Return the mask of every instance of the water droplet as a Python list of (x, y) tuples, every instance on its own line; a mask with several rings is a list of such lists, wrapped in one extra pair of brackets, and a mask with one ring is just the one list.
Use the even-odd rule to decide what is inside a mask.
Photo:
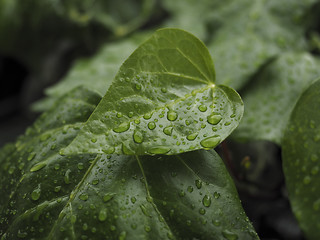
[(311, 180), (310, 176), (305, 176), (303, 180), (303, 183), (307, 185), (308, 184), (312, 181)]
[(123, 154), (130, 155), (134, 154), (133, 153), (123, 142), (122, 145), (122, 150)]
[(136, 143), (142, 143), (143, 141), (143, 135), (140, 131), (136, 130), (133, 135), (133, 138)]
[(210, 207), (211, 203), (211, 197), (207, 195), (206, 194), (203, 198), (202, 202), (205, 207)]
[(202, 208), (200, 208), (199, 211), (200, 214), (203, 215), (206, 213), (206, 210)]
[(201, 146), (205, 148), (212, 148), (218, 145), (219, 144), (221, 139), (220, 136), (216, 135), (217, 136), (209, 137), (205, 139), (200, 142)]
[(167, 119), (170, 121), (175, 121), (176, 120), (178, 116), (177, 112), (173, 111), (174, 110), (169, 110), (167, 114)]
[(51, 134), (43, 134), (45, 135), (41, 135), (40, 140), (40, 141), (44, 142), (42, 141), (45, 141), (51, 137)]
[(227, 239), (228, 240), (236, 240), (238, 239), (238, 235), (228, 230), (223, 230), (222, 233), (223, 237)]
[(146, 205), (141, 204), (140, 207), (141, 210), (145, 216), (150, 217), (151, 217), (151, 216), (148, 211), (146, 207), (144, 206)]
[(195, 184), (198, 189), (201, 189), (202, 185), (202, 181), (198, 179), (196, 181), (195, 179)]
[(56, 186), (54, 189), (55, 192), (59, 192), (61, 190), (61, 186)]
[(104, 221), (107, 219), (107, 209), (103, 208), (102, 208), (99, 213), (98, 217), (99, 221), (103, 222)]
[(35, 159), (33, 158), (37, 155), (35, 154), (37, 153), (33, 152), (31, 153), (30, 153), (27, 159), (29, 161), (31, 161), (33, 159)]
[(153, 130), (156, 126), (155, 122), (149, 122), (148, 124), (148, 128), (151, 130)]
[(116, 194), (117, 193), (106, 193), (103, 197), (103, 201), (106, 202), (110, 201)]
[(156, 147), (152, 147), (147, 150), (148, 153), (151, 154), (164, 154), (168, 153), (171, 149), (171, 148), (164, 146), (154, 146)]
[(147, 112), (149, 113), (144, 114), (143, 118), (147, 120), (151, 118), (153, 114), (152, 112)]
[(319, 167), (318, 166), (314, 166), (311, 170), (311, 172), (314, 176), (315, 175), (319, 172)]
[(141, 85), (137, 83), (135, 86), (137, 90), (140, 90), (141, 89)]
[(97, 141), (97, 139), (96, 138), (92, 138), (91, 141), (92, 143), (96, 143)]
[(221, 224), (222, 223), (218, 220), (212, 220), (212, 223), (216, 226), (220, 226)]
[(207, 106), (205, 105), (201, 105), (197, 108), (202, 112), (205, 112), (207, 110)]
[(193, 133), (187, 136), (187, 140), (191, 141), (195, 140), (198, 135), (198, 133), (196, 132), (194, 133)]
[(41, 162), (36, 164), (30, 169), (30, 172), (35, 172), (40, 170), (46, 166), (48, 164), (45, 162)]
[(208, 124), (209, 123), (213, 125), (216, 125), (217, 124), (222, 120), (222, 116), (219, 114), (211, 114), (211, 115), (207, 117)]
[(77, 217), (76, 215), (71, 215), (71, 218), (70, 219), (72, 224), (76, 223)]
[(131, 199), (130, 199), (133, 204), (136, 202), (136, 198), (135, 197), (131, 197)]
[(214, 192), (214, 198), (217, 199), (220, 197), (220, 193), (216, 192)]
[(166, 126), (163, 130), (163, 131), (166, 135), (171, 136), (172, 135), (173, 127), (169, 126), (167, 128)]
[(35, 201), (39, 199), (41, 194), (41, 189), (39, 184), (38, 187), (36, 189), (35, 188), (31, 194), (31, 199)]
[(119, 127), (114, 128), (113, 131), (117, 133), (121, 133), (127, 131), (130, 127), (130, 122), (124, 122), (119, 125), (117, 126)]
[(151, 227), (147, 225), (146, 225), (144, 229), (145, 229), (146, 232), (150, 232), (151, 231)]
[(317, 211), (320, 209), (320, 199), (316, 200), (313, 204), (313, 208), (316, 212)]
[(192, 191), (193, 193), (193, 187), (192, 186), (188, 186), (187, 191), (191, 193)]
[(312, 154), (311, 156), (311, 160), (314, 162), (316, 162), (318, 160), (318, 156), (316, 154)]
[(122, 231), (119, 236), (119, 240), (125, 240), (126, 239), (126, 235), (127, 235), (125, 231)]
[(184, 197), (185, 195), (185, 193), (182, 189), (179, 193), (179, 194), (180, 197)]
[(78, 163), (77, 166), (79, 170), (82, 170), (84, 168), (84, 164), (82, 163)]
[(121, 118), (123, 116), (122, 113), (119, 112), (115, 115), (119, 118)]
[(111, 154), (115, 152), (115, 148), (114, 147), (110, 147), (106, 149), (101, 150), (106, 154)]
[(70, 184), (70, 176), (69, 176), (71, 171), (69, 168), (65, 173), (64, 180), (66, 184)]
[(88, 194), (84, 193), (83, 193), (79, 195), (79, 199), (80, 199), (84, 201), (88, 200), (88, 196), (89, 198)]

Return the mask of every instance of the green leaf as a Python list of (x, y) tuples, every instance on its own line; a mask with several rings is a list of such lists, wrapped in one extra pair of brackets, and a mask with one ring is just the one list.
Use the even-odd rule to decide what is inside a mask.
[(98, 93), (102, 96), (104, 95), (111, 84), (119, 68), (124, 61), (139, 45), (146, 37), (150, 35), (147, 31), (142, 33), (136, 34), (124, 40), (106, 44), (103, 47), (94, 57), (90, 58), (77, 60), (64, 79), (63, 79), (57, 84), (46, 89), (47, 98), (41, 100), (32, 106), (35, 111), (42, 111), (47, 110), (54, 106), (56, 99), (78, 86), (83, 86)]
[(253, 80), (241, 94), (243, 98), (246, 109), (241, 123), (234, 133), (233, 138), (249, 140), (256, 139), (268, 140), (280, 144), (282, 139), (283, 133), (288, 121), (291, 112), (300, 95), (311, 83), (316, 77), (320, 75), (320, 60), (307, 53), (286, 53), (266, 66)]
[(236, 128), (242, 116), (243, 106), (241, 99), (235, 91), (227, 87), (215, 85), (214, 67), (210, 55), (202, 42), (192, 35), (184, 31), (176, 29), (164, 29), (158, 31), (138, 48), (125, 62), (121, 67), (113, 83), (77, 138), (64, 150), (61, 154), (84, 153), (118, 153), (143, 155), (144, 154), (174, 154), (199, 149), (209, 149), (216, 146)]
[(60, 98), (53, 109), (44, 113), (26, 132), (16, 143), (6, 145), (0, 152), (0, 239), (7, 239), (119, 239), (209, 239), (258, 239), (253, 227), (244, 213), (231, 178), (219, 156), (213, 151), (196, 151), (181, 155), (169, 156), (146, 156), (142, 157), (119, 155), (95, 154), (75, 154), (71, 156), (60, 156), (59, 150), (68, 145), (80, 130), (100, 99), (100, 95), (81, 87)]
[(292, 113), (286, 130), (284, 136), (282, 144), (283, 148), (283, 167), (290, 200), (293, 211), (299, 223), (307, 238), (311, 240), (315, 240), (320, 238), (320, 224), (319, 220), (320, 208), (320, 182), (319, 161), (320, 154), (319, 150), (320, 138), (320, 113), (319, 109), (320, 103), (320, 99), (319, 95), (320, 89), (320, 79), (309, 87), (300, 97)]

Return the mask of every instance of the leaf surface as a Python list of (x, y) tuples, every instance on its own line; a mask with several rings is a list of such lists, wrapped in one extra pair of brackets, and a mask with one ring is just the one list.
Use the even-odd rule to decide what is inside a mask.
[(280, 144), (283, 136), (283, 133), (292, 110), (300, 95), (312, 82), (316, 77), (320, 75), (320, 60), (307, 53), (287, 53), (277, 59), (269, 64), (259, 73), (247, 87), (245, 91), (243, 91), (242, 95), (246, 109), (241, 123), (234, 133), (233, 137), (246, 140), (258, 139), (267, 140)]
[(16, 143), (8, 145), (0, 151), (0, 191), (2, 195), (0, 199), (0, 239), (115, 239), (221, 239), (259, 239), (242, 208), (231, 178), (219, 156), (213, 151), (196, 151), (186, 154), (171, 156), (145, 156), (141, 157), (121, 155), (93, 154), (77, 154), (69, 156), (60, 156), (59, 150), (69, 144), (78, 133), (100, 99), (99, 95), (84, 88), (76, 88), (58, 101), (56, 107), (45, 113), (27, 130), (25, 135), (20, 137)]
[(176, 29), (164, 29), (158, 31), (138, 48), (123, 64), (106, 94), (78, 136), (67, 148), (62, 151), (63, 154), (84, 153), (118, 153), (143, 155), (144, 154), (174, 154), (203, 148), (208, 149), (215, 147), (233, 131), (240, 121), (243, 111), (243, 105), (240, 97), (235, 91), (227, 87), (214, 85), (215, 76), (213, 63), (207, 49), (202, 42), (192, 35), (184, 31)]
[(286, 130), (284, 136), (282, 144), (283, 148), (283, 167), (292, 208), (299, 223), (307, 238), (311, 240), (315, 240), (320, 238), (320, 221), (319, 217), (320, 207), (320, 175), (319, 168), (320, 154), (319, 150), (320, 138), (320, 113), (319, 109), (320, 103), (320, 99), (319, 95), (320, 89), (320, 79), (309, 87), (300, 97), (292, 113)]

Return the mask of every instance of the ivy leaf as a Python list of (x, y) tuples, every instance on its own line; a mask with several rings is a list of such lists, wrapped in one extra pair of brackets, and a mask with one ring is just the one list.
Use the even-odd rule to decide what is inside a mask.
[(207, 49), (201, 41), (192, 35), (182, 30), (174, 29), (164, 29), (158, 31), (148, 40), (141, 45), (125, 62), (121, 67), (114, 81), (83, 129), (72, 143), (60, 153), (64, 154), (85, 153), (118, 153), (143, 155), (144, 154), (174, 154), (203, 148), (208, 149), (215, 147), (236, 128), (242, 116), (243, 106), (241, 99), (235, 91), (227, 87), (215, 85), (214, 67)]
[[(83, 86), (98, 93), (102, 96), (104, 95), (111, 84), (119, 68), (124, 61), (139, 45), (143, 41), (150, 35), (148, 32), (144, 32), (133, 35), (126, 39), (112, 43), (105, 44), (103, 48), (95, 56), (90, 58), (77, 60), (64, 79), (63, 79), (57, 84), (45, 90), (47, 97), (39, 101), (33, 105), (33, 110), (38, 111), (42, 111), (47, 110), (54, 106), (56, 100), (77, 86)], [(94, 78), (94, 81), (89, 80)]]
[(100, 99), (99, 95), (80, 86), (58, 100), (56, 107), (46, 112), (27, 130), (25, 135), (20, 137), (16, 143), (7, 145), (0, 151), (0, 239), (7, 239), (82, 239), (86, 238), (94, 239), (208, 239), (213, 237), (217, 239), (258, 239), (253, 227), (244, 213), (231, 178), (219, 156), (213, 151), (196, 151), (181, 155), (169, 156), (146, 156), (142, 157), (121, 155), (91, 154), (77, 154), (70, 156), (60, 156), (59, 150), (68, 145), (80, 130)]
[(320, 75), (320, 60), (307, 53), (288, 53), (283, 55), (265, 67), (253, 80), (242, 94), (246, 108), (244, 116), (241, 123), (232, 136), (238, 139), (257, 139), (268, 140), (280, 144), (282, 139), (284, 130), (288, 121), (291, 112), (300, 95), (311, 83), (316, 77)]
[(320, 89), (320, 79), (309, 87), (300, 97), (291, 115), (289, 123), (284, 135), (282, 144), (283, 148), (283, 167), (290, 200), (293, 211), (303, 231), (308, 239), (320, 239), (319, 215), (320, 209), (320, 182), (319, 161), (320, 151), (319, 153), (320, 135), (320, 113), (319, 109), (320, 103), (320, 99), (319, 95)]

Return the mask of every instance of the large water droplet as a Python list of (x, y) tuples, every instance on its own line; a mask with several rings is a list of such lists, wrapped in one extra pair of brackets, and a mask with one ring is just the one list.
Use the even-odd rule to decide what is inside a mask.
[(166, 135), (171, 136), (172, 135), (173, 127), (169, 126), (167, 128), (166, 126), (163, 130), (163, 131)]
[(177, 112), (173, 111), (174, 110), (169, 110), (167, 114), (167, 119), (170, 121), (175, 121), (176, 120), (178, 116)]
[(116, 194), (117, 193), (106, 193), (103, 197), (103, 201), (106, 202), (110, 201)]
[(110, 147), (106, 149), (101, 150), (106, 154), (111, 154), (115, 152), (115, 148), (114, 147)]
[(102, 208), (99, 213), (98, 217), (99, 221), (103, 222), (104, 221), (107, 219), (107, 209), (103, 208)]
[(45, 162), (41, 162), (39, 163), (34, 165), (30, 170), (30, 172), (35, 172), (40, 170), (46, 166), (48, 164)]
[(211, 197), (207, 195), (206, 194), (203, 198), (202, 202), (205, 207), (210, 207), (211, 203)]
[(37, 155), (35, 154), (37, 153), (33, 152), (31, 153), (30, 153), (27, 159), (29, 161), (31, 161), (33, 159), (35, 159), (33, 158)]
[(202, 112), (205, 112), (207, 110), (207, 106), (205, 105), (201, 105), (197, 108)]
[(202, 181), (198, 179), (196, 181), (195, 179), (195, 184), (198, 189), (201, 189), (202, 185)]
[(136, 130), (133, 135), (133, 138), (136, 143), (142, 143), (143, 141), (143, 135), (140, 131)]
[(39, 184), (38, 187), (36, 189), (35, 188), (31, 194), (31, 199), (35, 201), (39, 199), (41, 194), (41, 189)]
[(124, 122), (122, 123), (112, 130), (115, 131), (113, 132), (119, 133), (127, 131), (130, 127), (130, 122)]
[(199, 211), (200, 214), (203, 215), (206, 213), (206, 210), (202, 208), (200, 208)]
[(238, 235), (228, 230), (223, 230), (222, 233), (223, 237), (227, 239), (228, 240), (236, 240), (238, 239)]
[(79, 195), (79, 199), (80, 199), (84, 201), (88, 200), (89, 196), (87, 195), (89, 194), (83, 193)]
[(171, 148), (164, 146), (154, 146), (156, 147), (152, 147), (147, 150), (148, 153), (151, 154), (164, 154), (168, 153), (171, 149)]
[(144, 114), (143, 118), (147, 120), (151, 118), (153, 114), (152, 112), (147, 112), (149, 113)]
[(219, 114), (211, 114), (211, 115), (207, 117), (208, 124), (209, 123), (213, 125), (216, 125), (217, 124), (222, 120), (222, 116)]
[(196, 132), (191, 134), (190, 133), (187, 137), (187, 140), (191, 141), (195, 140), (198, 135), (198, 133)]
[(217, 136), (209, 137), (205, 139), (200, 142), (201, 146), (205, 148), (212, 148), (218, 145), (219, 144), (221, 139), (220, 136), (216, 135)]
[(148, 128), (151, 130), (153, 130), (156, 126), (155, 122), (149, 122), (148, 124)]

